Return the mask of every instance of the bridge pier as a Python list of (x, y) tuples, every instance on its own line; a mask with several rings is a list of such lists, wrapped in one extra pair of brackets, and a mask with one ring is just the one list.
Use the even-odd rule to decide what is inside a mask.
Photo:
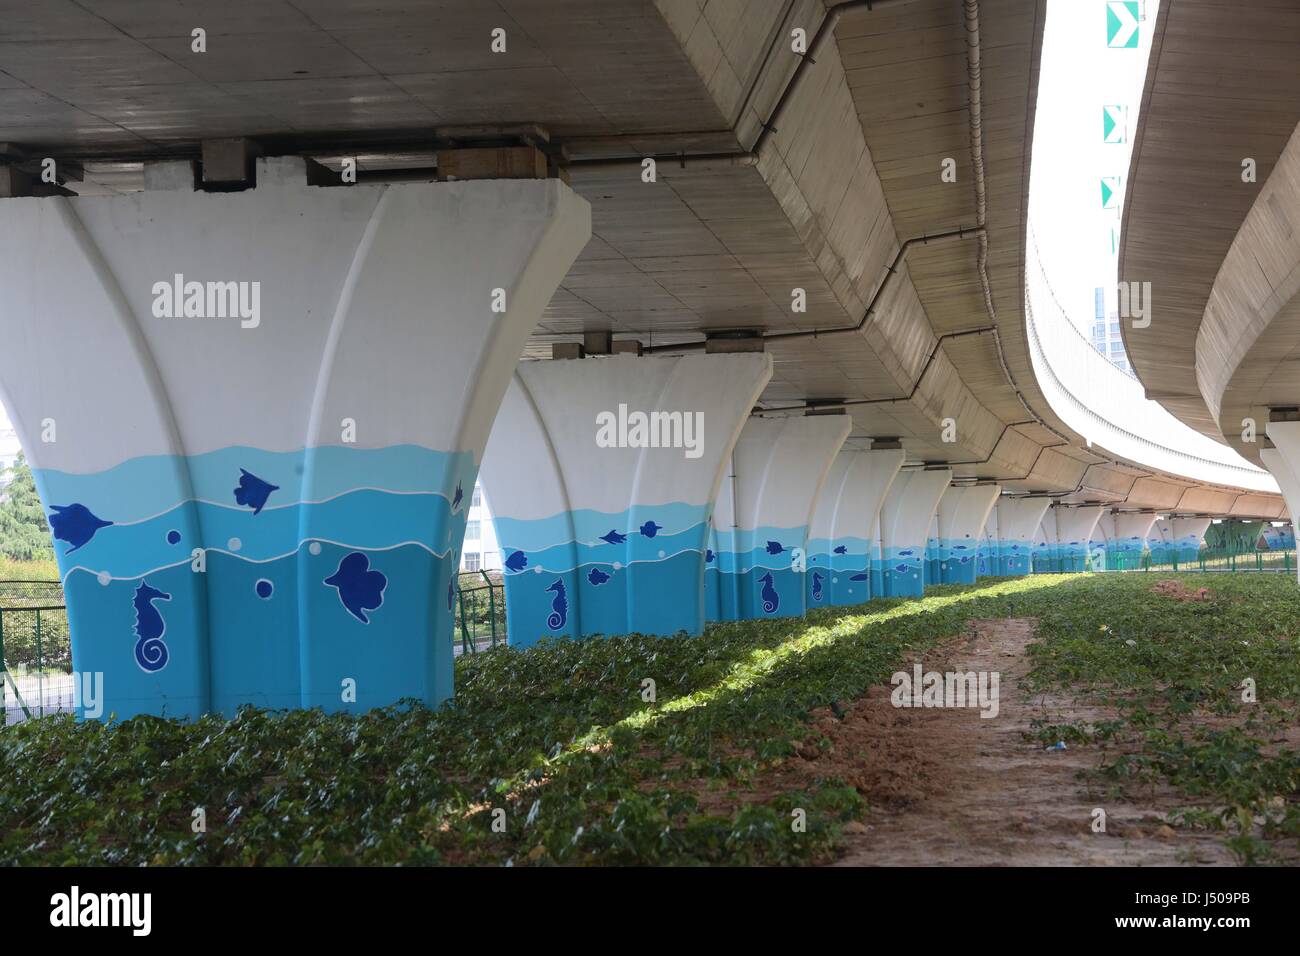
[(546, 636), (700, 633), (705, 620), (703, 590), (710, 515), (739, 432), (771, 374), (772, 358), (762, 353), (657, 358), (622, 356), (520, 363), (494, 425), (481, 473), (502, 549), (509, 643), (525, 647)]
[(891, 486), (881, 509), (882, 582), (881, 597), (920, 596), (924, 593), (926, 550), (929, 533), (941, 498), (951, 482), (952, 472), (947, 469), (902, 471)]
[(883, 500), (903, 464), (905, 454), (901, 449), (845, 450), (837, 455), (817, 503), (807, 549), (807, 599), (809, 607), (824, 605), (842, 606), (859, 604), (879, 595), (872, 590), (872, 561), (878, 549), (878, 521)]
[(704, 579), (708, 620), (741, 620), (802, 615), (807, 609), (805, 571), (809, 529), (820, 493), (830, 468), (852, 427), (848, 415), (819, 415), (806, 417), (751, 418), (743, 428), (732, 452), (731, 480), (724, 478), (713, 514), (710, 538), (716, 571), (711, 566)]
[(1014, 498), (1004, 496), (998, 500), (996, 507), (998, 540), (998, 574), (1002, 576), (1023, 576), (1032, 571), (1031, 558), (1038, 530), (1051, 500), (1044, 498)]
[(176, 176), (172, 188), (119, 196), (6, 200), (0, 223), (0, 279), (7, 301), (0, 319), (0, 386), (50, 517), (68, 605), (74, 670), (103, 673), (104, 713), (192, 717), (245, 704), (363, 710), (410, 696), (434, 705), (452, 693), (450, 596), (471, 492), (488, 430), (524, 344), (562, 277), (590, 237), (590, 206), (557, 179), (310, 187), (301, 158), (259, 159), (256, 189), (205, 194)]
[(939, 575), (942, 583), (956, 583), (973, 584), (977, 576), (977, 555), (980, 536), (1001, 491), (1000, 485), (950, 486), (944, 491), (938, 506), (939, 540)]

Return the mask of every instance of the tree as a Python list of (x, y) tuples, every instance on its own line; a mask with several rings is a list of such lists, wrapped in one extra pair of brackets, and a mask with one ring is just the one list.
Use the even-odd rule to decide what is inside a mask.
[(0, 492), (0, 554), (14, 560), (51, 559), (54, 553), (50, 531), (41, 501), (37, 492), (32, 472), (21, 452), (13, 467), (6, 470), (5, 475), (10, 481)]

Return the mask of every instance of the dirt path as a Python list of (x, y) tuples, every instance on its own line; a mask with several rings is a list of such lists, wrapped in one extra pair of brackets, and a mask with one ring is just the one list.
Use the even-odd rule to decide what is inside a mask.
[[(1029, 667), (1023, 650), (1033, 637), (1032, 620), (975, 621), (966, 634), (920, 660), (925, 670), (1000, 672), (999, 716), (984, 720), (977, 708), (896, 708), (890, 702), (890, 686), (878, 686), (848, 708), (841, 721), (829, 711), (815, 715), (817, 730), (831, 741), (831, 747), (809, 748), (788, 763), (783, 776), (838, 776), (859, 788), (872, 808), (865, 824), (850, 824), (850, 843), (837, 865), (1136, 865), (1231, 864), (1234, 860), (1215, 835), (1165, 827), (1161, 815), (1179, 805), (1178, 795), (1158, 790), (1137, 803), (1114, 800), (1098, 790), (1090, 794), (1076, 774), (1095, 765), (1100, 756), (1094, 747), (1049, 752), (1021, 737), (1036, 717), (1060, 723), (1078, 719), (1096, 720), (1109, 715), (1054, 696), (1024, 701), (1017, 685)], [(1106, 833), (1092, 833), (1093, 810), (1098, 806), (1106, 811)]]

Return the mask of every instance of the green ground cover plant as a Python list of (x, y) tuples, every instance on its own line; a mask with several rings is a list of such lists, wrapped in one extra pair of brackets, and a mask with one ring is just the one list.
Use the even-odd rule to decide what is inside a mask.
[[(761, 803), (737, 799), (808, 738), (811, 711), (859, 697), (915, 656), (962, 632), (971, 619), (1035, 616), (1043, 623), (1030, 690), (1058, 686), (1115, 701), (1121, 712), (1113, 726), (1077, 728), (1079, 743), (1103, 752), (1098, 784), (1123, 790), (1162, 777), (1189, 794), (1185, 826), (1219, 821), (1245, 861), (1269, 859), (1271, 842), (1295, 836), (1296, 757), (1270, 751), (1269, 735), (1288, 722), (1286, 702), (1300, 686), (1291, 640), (1300, 616), (1294, 579), (1207, 576), (1217, 596), (1196, 606), (1151, 594), (1152, 575), (1046, 575), (933, 588), (924, 599), (878, 601), (856, 608), (812, 611), (806, 618), (715, 625), (701, 638), (623, 638), (546, 642), (525, 652), (502, 649), (458, 659), (455, 700), (435, 711), (410, 703), (355, 716), (242, 709), (237, 715), (184, 722), (154, 718), (78, 723), (66, 715), (31, 721), (0, 731), (0, 864), (787, 864), (831, 858), (846, 824), (871, 813), (857, 792), (836, 779), (817, 779), (804, 791), (774, 792)], [(1258, 681), (1259, 705), (1232, 703), (1247, 670)], [(1242, 815), (1268, 811), (1278, 819), (1245, 830)], [(202, 808), (207, 832), (193, 833), (196, 808)], [(796, 808), (807, 816), (802, 832), (791, 825)], [(1231, 724), (1197, 726), (1206, 713)], [(1107, 754), (1122, 738), (1130, 748)]]

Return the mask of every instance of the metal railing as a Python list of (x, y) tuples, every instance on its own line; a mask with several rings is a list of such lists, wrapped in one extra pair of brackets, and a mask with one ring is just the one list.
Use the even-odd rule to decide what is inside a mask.
[(73, 681), (68, 623), (61, 582), (44, 580), (0, 581), (0, 708), (5, 724), (70, 708), (73, 704)]
[(456, 605), (454, 616), (453, 643), (456, 644), (455, 627), (459, 627), (460, 635), (458, 654), (471, 654), (505, 645), (507, 641), (504, 588), (501, 580), (493, 581), (488, 572), (482, 570), (473, 572), (462, 572), (457, 577)]

